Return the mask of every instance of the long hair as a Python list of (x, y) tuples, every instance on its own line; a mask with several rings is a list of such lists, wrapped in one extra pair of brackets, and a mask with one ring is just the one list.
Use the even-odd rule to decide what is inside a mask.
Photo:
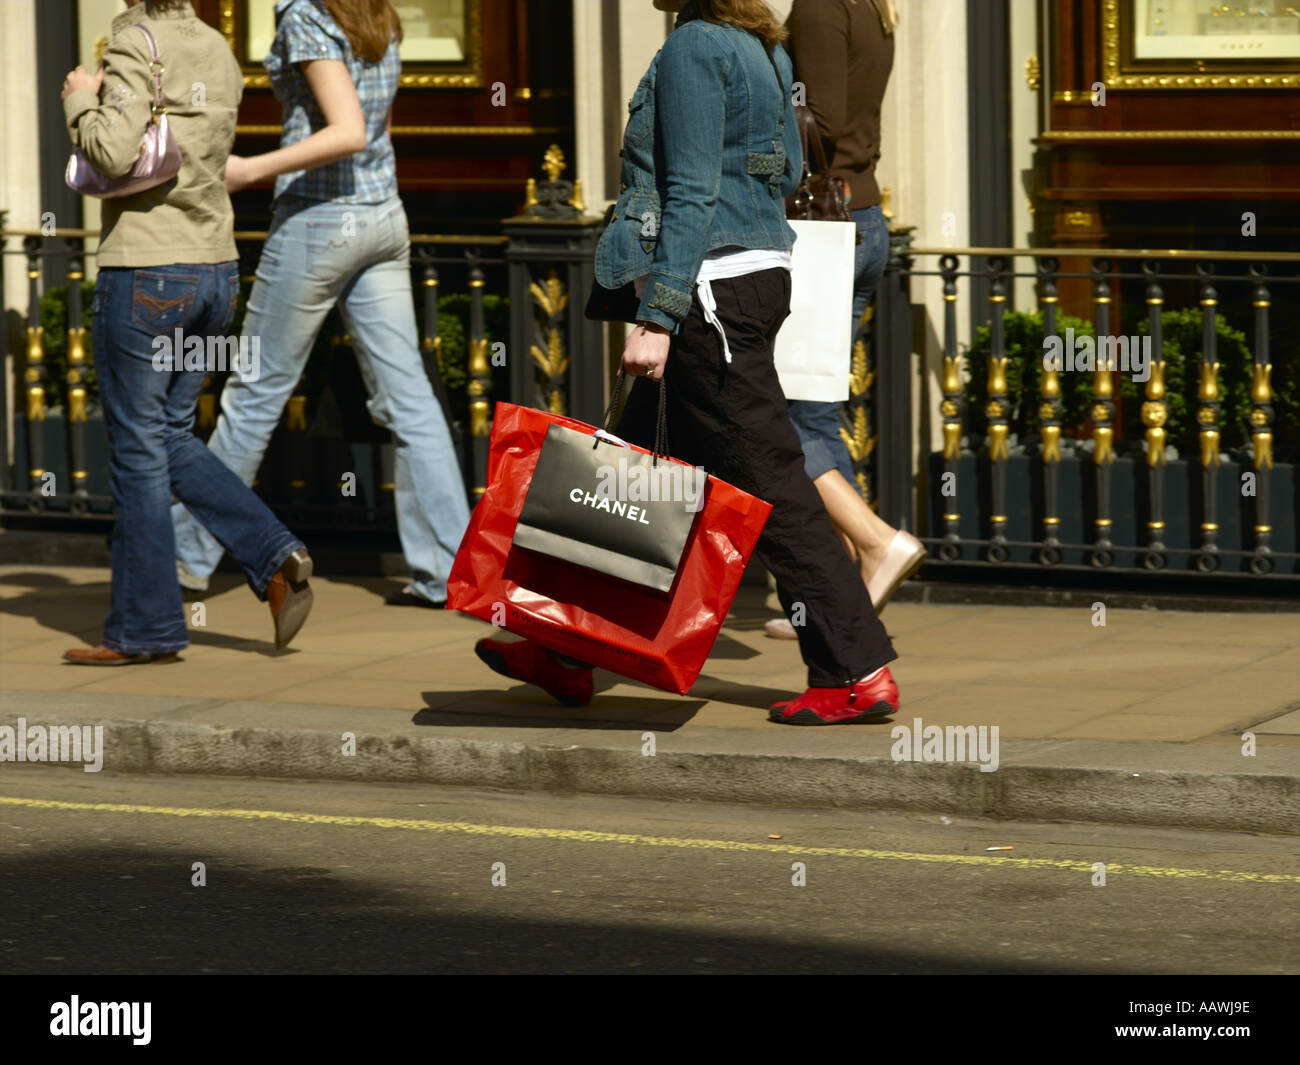
[(697, 0), (701, 17), (707, 21), (717, 23), (724, 22), (751, 33), (760, 38), (765, 47), (770, 48), (786, 40), (788, 33), (764, 0)]
[(375, 62), (383, 58), (394, 38), (399, 43), (403, 36), (400, 18), (389, 0), (323, 0), (324, 6), (348, 39), (354, 54), (367, 61)]
[(898, 28), (900, 20), (898, 12), (893, 0), (870, 0), (880, 20), (883, 33), (887, 36), (891, 35)]

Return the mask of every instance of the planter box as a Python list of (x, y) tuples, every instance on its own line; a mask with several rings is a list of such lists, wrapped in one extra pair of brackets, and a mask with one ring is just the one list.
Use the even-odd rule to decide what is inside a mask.
[[(988, 539), (992, 509), (990, 463), (984, 456), (962, 456), (957, 463), (956, 499), (939, 496), (944, 464), (940, 452), (930, 454), (924, 526), (932, 538), (946, 535), (942, 515), (954, 511), (960, 515), (959, 534), (963, 539)], [(1148, 468), (1145, 461), (1124, 457), (1110, 465), (1110, 513), (1117, 566), (1130, 566), (1139, 561), (1134, 554), (1145, 550), (1149, 516)], [(1199, 463), (1176, 460), (1164, 466), (1164, 545), (1171, 549), (1199, 548), (1202, 517), (1202, 469)], [(1061, 520), (1058, 537), (1062, 543), (1089, 544), (1095, 539), (1096, 497), (1096, 467), (1090, 458), (1066, 457), (1059, 465), (1057, 515)], [(1039, 541), (1043, 534), (1043, 464), (1037, 457), (1013, 456), (1006, 463), (1006, 538), (1011, 541)], [(1254, 550), (1255, 498), (1241, 495), (1242, 475), (1254, 468), (1225, 459), (1216, 471), (1216, 520), (1221, 550)], [(1270, 545), (1275, 552), (1297, 552), (1300, 497), (1297, 465), (1279, 463), (1269, 472), (1269, 521), (1273, 528)], [(1010, 562), (1038, 562), (1031, 547), (1010, 547)], [(1168, 571), (1195, 571), (1191, 556), (1170, 556)], [(1088, 564), (1085, 550), (1064, 549), (1062, 564)], [(1224, 559), (1223, 572), (1246, 572), (1245, 560)], [(1279, 560), (1276, 573), (1300, 573), (1296, 560)], [(964, 549), (963, 558), (974, 561), (979, 557), (974, 546)]]

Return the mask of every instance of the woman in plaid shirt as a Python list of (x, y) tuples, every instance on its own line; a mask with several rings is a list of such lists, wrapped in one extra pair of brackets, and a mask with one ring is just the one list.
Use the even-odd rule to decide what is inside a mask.
[[(231, 192), (275, 178), (274, 215), (247, 308), (244, 334), (261, 338), (261, 376), (254, 381), (231, 377), (222, 393), (222, 414), (207, 446), (247, 483), (252, 483), (272, 434), (303, 370), (326, 315), (337, 304), (354, 343), (373, 420), (394, 433), (397, 526), (413, 581), (388, 597), (388, 603), (442, 607), (446, 597), (445, 582), (468, 519), (468, 508), (450, 433), (427, 378), (419, 352), (409, 264), (409, 228), (397, 188), (394, 152), (387, 127), (400, 72), (401, 23), (389, 0), (277, 0), (275, 38), (264, 64), (284, 112), (281, 147), (260, 156), (229, 158), (225, 180)], [(221, 545), (179, 505), (174, 510), (179, 573), (185, 586), (203, 588), (222, 555)]]

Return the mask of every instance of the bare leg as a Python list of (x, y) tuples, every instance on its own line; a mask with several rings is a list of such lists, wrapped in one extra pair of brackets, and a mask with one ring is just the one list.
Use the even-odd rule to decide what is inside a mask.
[(855, 487), (848, 482), (838, 470), (832, 469), (815, 479), (814, 483), (837, 531), (845, 542), (852, 545), (851, 555), (856, 555), (864, 582), (869, 581), (884, 559), (890, 543), (897, 531), (877, 515), (865, 502)]

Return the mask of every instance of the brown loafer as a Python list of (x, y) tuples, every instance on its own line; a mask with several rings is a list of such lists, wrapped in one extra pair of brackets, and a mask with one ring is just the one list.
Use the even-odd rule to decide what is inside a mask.
[(308, 579), (313, 571), (313, 563), (306, 550), (300, 548), (288, 557), (266, 587), (267, 600), (273, 620), (276, 649), (284, 649), (305, 623), (313, 602), (313, 594), (308, 584)]
[(178, 661), (178, 652), (126, 654), (111, 649), (103, 645), (92, 648), (75, 648), (64, 652), (63, 659), (71, 664), (94, 666), (116, 666), (152, 663), (169, 663)]

